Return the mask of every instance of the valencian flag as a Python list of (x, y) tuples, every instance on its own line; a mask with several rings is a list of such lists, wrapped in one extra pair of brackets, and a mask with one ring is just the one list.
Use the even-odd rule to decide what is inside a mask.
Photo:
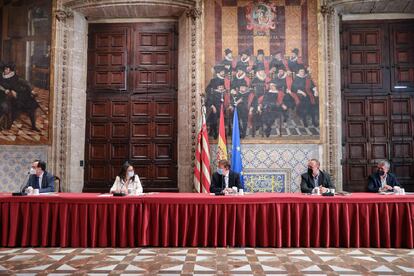
[(232, 156), (231, 160), (232, 168), (233, 171), (240, 174), (240, 179), (243, 190), (244, 188), (243, 167), (242, 163), (241, 154), (240, 134), (239, 127), (239, 122), (238, 118), (237, 107), (235, 107), (234, 112), (233, 120), (232, 141)]
[(208, 138), (208, 133), (206, 124), (205, 113), (205, 108), (203, 105), (201, 119), (200, 130), (197, 137), (197, 144), (195, 156), (194, 179), (194, 185), (197, 192), (202, 193), (210, 193), (210, 186), (211, 182), (210, 175), (210, 148)]
[(228, 159), (227, 154), (226, 137), (225, 132), (224, 115), (223, 106), (223, 102), (221, 105), (220, 111), (219, 130), (218, 142), (217, 157), (217, 161), (222, 160), (226, 160)]

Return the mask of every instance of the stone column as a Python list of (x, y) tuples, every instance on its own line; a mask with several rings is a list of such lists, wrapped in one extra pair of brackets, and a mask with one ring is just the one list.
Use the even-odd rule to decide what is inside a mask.
[(68, 66), (67, 66), (69, 50), (68, 49), (68, 38), (71, 27), (71, 24), (73, 16), (73, 11), (63, 8), (59, 3), (55, 14), (56, 26), (54, 41), (52, 45), (52, 50), (54, 47), (54, 56), (53, 60), (54, 68), (54, 85), (53, 112), (53, 136), (51, 153), (49, 155), (51, 158), (50, 162), (53, 166), (53, 170), (55, 174), (62, 179), (61, 183), (63, 191), (69, 191), (66, 180), (66, 131), (65, 127), (66, 123), (67, 84), (67, 74)]
[(341, 163), (342, 155), (342, 123), (341, 119), (342, 117), (341, 94), (340, 49), (339, 26), (340, 22), (339, 17), (335, 9), (329, 5), (323, 4), (320, 8), (320, 12), (322, 16), (321, 28), (322, 36), (322, 50), (323, 48), (322, 58), (325, 62), (324, 86), (325, 88), (325, 101), (323, 105), (325, 109), (324, 117), (325, 125), (325, 131), (323, 147), (323, 165), (328, 171), (338, 190), (342, 190), (342, 167)]
[(197, 131), (197, 112), (200, 108), (200, 95), (201, 79), (203, 75), (202, 56), (201, 6), (201, 1), (198, 1), (196, 7), (190, 9), (181, 16), (179, 20), (179, 45), (178, 96), (178, 183), (180, 192), (191, 192), (193, 189), (193, 164)]
[(87, 25), (87, 21), (81, 14), (69, 10), (59, 6), (55, 14), (58, 21), (56, 26), (55, 59), (54, 57), (55, 70), (54, 122), (53, 137), (53, 142), (51, 155), (55, 174), (61, 178), (63, 191), (80, 192), (83, 187), (83, 179), (84, 175), (83, 168), (79, 166), (80, 160), (84, 160), (85, 130), (86, 93)]

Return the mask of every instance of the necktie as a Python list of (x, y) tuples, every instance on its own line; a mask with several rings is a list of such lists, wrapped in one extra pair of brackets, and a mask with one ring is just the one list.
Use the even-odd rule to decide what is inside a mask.
[(318, 187), (319, 186), (318, 179), (319, 175), (316, 175), (314, 178), (314, 187)]

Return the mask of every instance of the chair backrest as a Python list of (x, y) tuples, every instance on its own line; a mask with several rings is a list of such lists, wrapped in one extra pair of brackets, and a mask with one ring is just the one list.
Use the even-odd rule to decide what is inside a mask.
[(62, 192), (61, 185), (61, 179), (57, 176), (55, 174), (54, 179), (54, 186), (55, 192)]

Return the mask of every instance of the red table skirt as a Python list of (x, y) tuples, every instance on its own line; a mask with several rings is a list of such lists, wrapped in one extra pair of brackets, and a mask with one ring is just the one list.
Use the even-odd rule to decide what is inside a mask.
[(12, 197), (4, 194), (0, 195), (1, 246), (84, 247), (133, 247), (142, 246), (185, 247), (189, 246), (208, 247), (234, 246), (239, 247), (376, 247), (414, 248), (414, 196), (388, 196), (369, 194), (355, 194), (351, 196), (317, 197), (298, 194), (259, 194), (240, 196), (216, 196), (180, 193), (182, 194), (157, 194), (138, 197), (100, 197), (95, 194), (62, 194), (51, 196)]

